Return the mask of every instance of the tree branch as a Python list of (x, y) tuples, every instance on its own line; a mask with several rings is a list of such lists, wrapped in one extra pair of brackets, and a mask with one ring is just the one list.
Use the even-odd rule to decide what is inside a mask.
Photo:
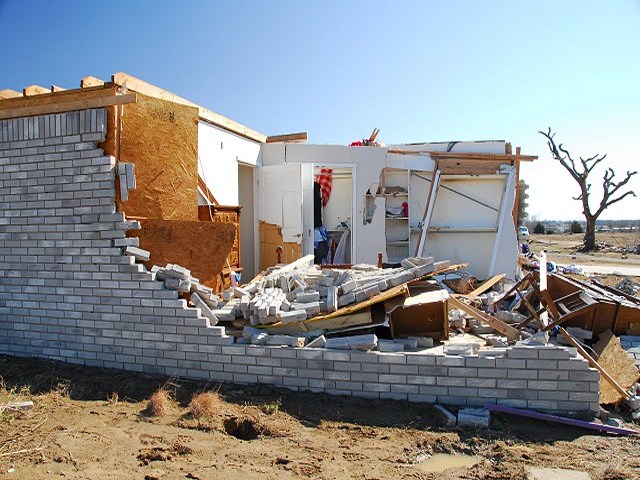
[(604, 173), (603, 180), (603, 187), (604, 193), (598, 209), (595, 216), (597, 216), (605, 210), (609, 206), (614, 203), (618, 202), (627, 196), (630, 195), (636, 196), (634, 191), (630, 190), (621, 196), (617, 198), (610, 200), (616, 193), (619, 190), (629, 182), (632, 177), (638, 173), (637, 171), (627, 171), (626, 176), (623, 180), (617, 183), (612, 181), (615, 176), (615, 173), (611, 167)]
[[(572, 176), (576, 181), (580, 183), (581, 175), (576, 171), (575, 164), (568, 151), (562, 147), (562, 143), (558, 148), (555, 143), (554, 138), (555, 134), (553, 134), (549, 126), (548, 132), (539, 131), (539, 133), (544, 136), (547, 140), (547, 144), (555, 160), (557, 160)], [(560, 153), (559, 148), (563, 152), (566, 158)], [(566, 159), (568, 159), (571, 164), (571, 166), (567, 163)]]

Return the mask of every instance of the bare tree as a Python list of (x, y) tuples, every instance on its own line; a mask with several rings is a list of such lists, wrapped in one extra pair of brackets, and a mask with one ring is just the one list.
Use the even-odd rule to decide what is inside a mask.
[(571, 175), (580, 187), (581, 195), (572, 198), (582, 202), (584, 215), (586, 220), (586, 226), (584, 238), (583, 251), (590, 251), (596, 249), (595, 234), (596, 221), (603, 211), (611, 205), (620, 201), (630, 195), (636, 197), (635, 193), (631, 189), (623, 193), (619, 192), (637, 172), (627, 171), (626, 176), (622, 181), (614, 182), (615, 172), (610, 166), (604, 173), (603, 180), (603, 196), (597, 209), (592, 212), (589, 202), (591, 184), (588, 177), (596, 166), (606, 158), (606, 154), (602, 155), (597, 154), (588, 158), (579, 157), (579, 165), (571, 156), (562, 144), (556, 145), (554, 138), (555, 134), (550, 127), (547, 132), (539, 131), (547, 140), (548, 146), (554, 159), (558, 161)]

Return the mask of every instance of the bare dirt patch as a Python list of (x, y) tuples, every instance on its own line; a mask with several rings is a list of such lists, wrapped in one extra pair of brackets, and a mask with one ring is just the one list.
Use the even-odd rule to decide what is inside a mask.
[[(261, 387), (216, 386), (172, 379), (175, 407), (161, 418), (140, 415), (152, 394), (167, 383), (167, 378), (156, 378), (124, 372), (77, 367), (48, 361), (0, 356), (0, 371), (6, 384), (0, 390), (2, 401), (9, 396), (34, 400), (35, 409), (24, 412), (3, 412), (0, 416), (0, 478), (23, 479), (47, 478), (156, 479), (284, 479), (288, 478), (357, 479), (525, 479), (527, 465), (587, 470), (593, 479), (640, 478), (640, 438), (599, 436), (585, 430), (495, 415), (489, 430), (445, 430), (439, 426), (431, 406), (392, 401), (373, 401), (285, 391)], [(478, 455), (479, 464), (433, 473), (421, 468), (432, 454)], [(218, 390), (220, 403), (214, 417), (193, 418), (189, 405), (195, 393)]]

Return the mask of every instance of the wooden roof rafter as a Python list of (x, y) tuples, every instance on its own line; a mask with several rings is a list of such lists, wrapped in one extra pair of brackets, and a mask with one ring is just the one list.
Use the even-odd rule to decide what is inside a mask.
[(203, 121), (231, 132), (243, 137), (262, 143), (266, 142), (268, 137), (241, 124), (194, 103), (169, 91), (156, 86), (123, 72), (119, 72), (112, 75), (112, 83), (119, 85), (129, 90), (158, 99), (169, 101), (183, 105), (194, 107), (198, 109), (199, 119)]
[(0, 120), (7, 119), (66, 112), (122, 104), (132, 103), (136, 101), (136, 93), (122, 94), (119, 87), (112, 84), (106, 84), (101, 86), (59, 91), (49, 91), (38, 95), (17, 97), (0, 100)]

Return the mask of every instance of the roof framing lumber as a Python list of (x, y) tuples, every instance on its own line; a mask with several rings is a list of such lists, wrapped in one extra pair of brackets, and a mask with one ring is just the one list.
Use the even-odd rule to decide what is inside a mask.
[(299, 133), (281, 134), (283, 135), (267, 136), (266, 143), (291, 142), (304, 142), (308, 140), (308, 136), (307, 132), (297, 132)]
[(19, 98), (11, 98), (0, 101), (0, 110), (39, 105), (82, 99), (93, 98), (103, 96), (116, 95), (118, 92), (118, 88), (112, 84), (106, 84), (101, 87), (91, 87), (83, 89), (79, 88), (75, 89), (61, 90), (52, 91), (48, 90), (48, 94), (29, 97), (20, 96)]
[(60, 101), (57, 97), (54, 102), (45, 102), (40, 104), (9, 108), (4, 108), (4, 105), (0, 103), (0, 120), (13, 118), (17, 118), (57, 113), (95, 108), (99, 108), (108, 106), (132, 103), (136, 102), (136, 93), (129, 93), (131, 94), (119, 95), (112, 94), (87, 98), (70, 98), (65, 101)]
[(23, 90), (23, 95), (26, 96), (31, 96), (51, 93), (50, 89), (43, 87), (39, 85), (32, 85), (25, 87)]
[(392, 149), (388, 150), (389, 154), (407, 155), (430, 156), (435, 159), (442, 160), (466, 160), (480, 162), (480, 161), (491, 162), (498, 162), (502, 163), (516, 161), (533, 161), (537, 159), (537, 156), (516, 154), (484, 154), (480, 153), (448, 152), (421, 150), (413, 150)]
[(22, 97), (22, 93), (11, 89), (3, 89), (1, 90), (0, 91), (0, 100), (15, 98)]
[(86, 76), (81, 79), (81, 83), (80, 84), (81, 88), (84, 88), (98, 86), (102, 86), (106, 83), (104, 81), (96, 77), (90, 76)]
[(169, 91), (163, 89), (132, 76), (123, 72), (119, 72), (112, 75), (112, 82), (125, 88), (151, 97), (193, 107), (198, 108), (199, 116), (200, 120), (207, 122), (241, 136), (262, 143), (267, 142), (267, 136), (251, 129), (230, 119), (198, 105)]

